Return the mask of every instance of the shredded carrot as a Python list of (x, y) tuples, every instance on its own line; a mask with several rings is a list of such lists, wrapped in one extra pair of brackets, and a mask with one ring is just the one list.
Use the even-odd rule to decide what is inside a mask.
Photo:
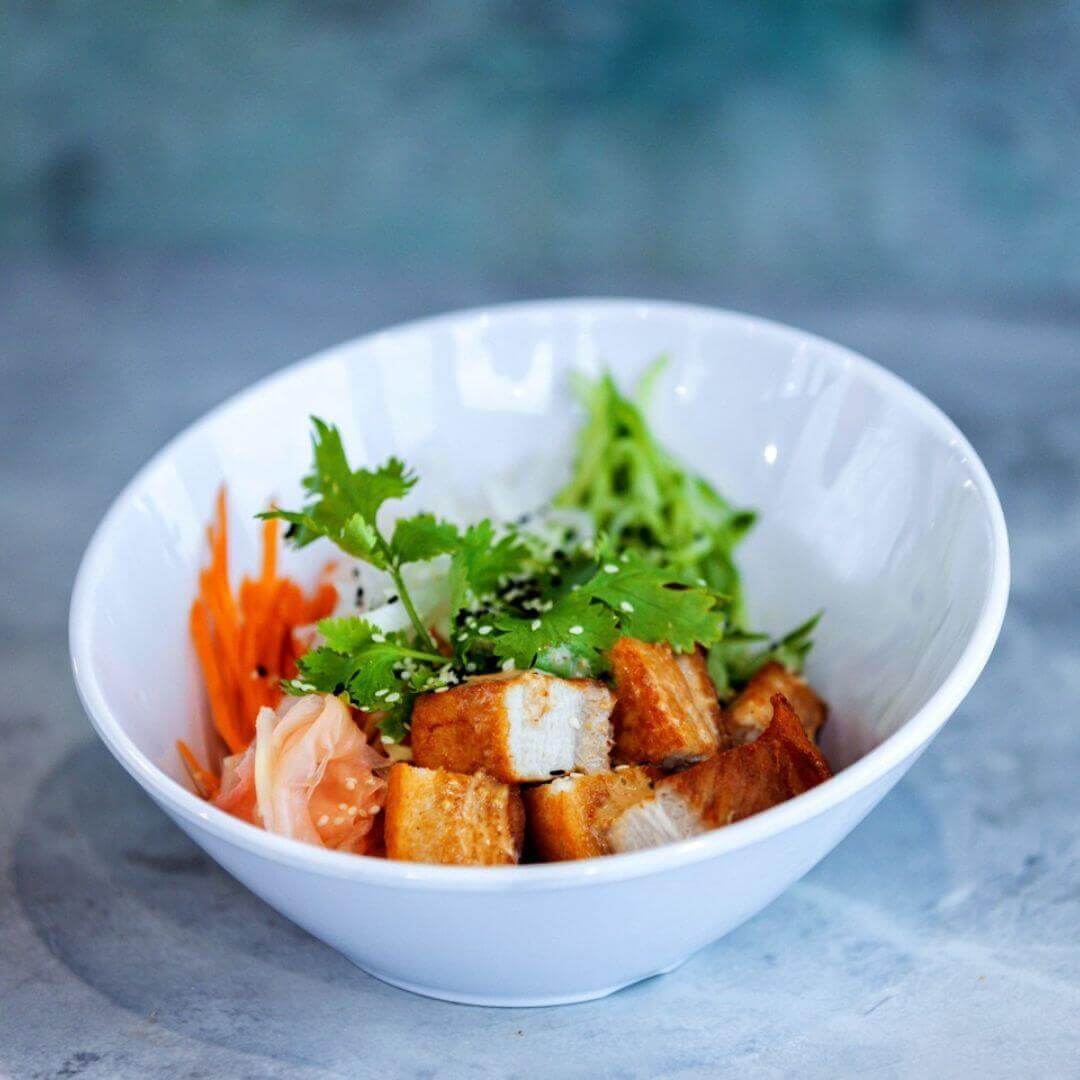
[(201, 797), (209, 800), (216, 796), (220, 788), (219, 778), (201, 765), (188, 745), (182, 740), (178, 740), (176, 744), (178, 752), (186, 767), (192, 781)]
[[(309, 648), (310, 640), (301, 641), (295, 630), (330, 614), (337, 600), (337, 591), (326, 579), (334, 564), (327, 564), (321, 584), (308, 597), (294, 581), (278, 574), (279, 521), (263, 522), (260, 574), (257, 578), (244, 577), (236, 594), (231, 587), (228, 560), (228, 523), (225, 487), (216, 496), (214, 517), (207, 530), (210, 560), (199, 576), (199, 590), (190, 612), (190, 632), (206, 685), (212, 723), (231, 755), (245, 750), (254, 737), (256, 716), (263, 706), (275, 707), (281, 698), (280, 680), (295, 675), (297, 659)], [(217, 791), (218, 777), (200, 765), (190, 748), (180, 742), (177, 747), (199, 792)]]

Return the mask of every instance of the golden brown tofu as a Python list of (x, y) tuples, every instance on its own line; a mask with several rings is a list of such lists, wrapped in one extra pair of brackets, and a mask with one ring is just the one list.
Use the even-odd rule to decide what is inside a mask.
[(613, 717), (616, 761), (626, 763), (649, 764), (669, 769), (699, 761), (716, 753), (719, 747), (720, 711), (716, 692), (707, 671), (704, 656), (699, 652), (677, 656), (667, 644), (651, 644), (625, 637), (618, 640), (610, 652), (616, 688), (617, 703)]
[(532, 670), (475, 678), (444, 693), (423, 695), (415, 701), (412, 719), (412, 750), (415, 763), (422, 766), (464, 772), (483, 771), (504, 782), (544, 781), (575, 770), (592, 774), (609, 769), (611, 714), (615, 699), (610, 690), (597, 680), (565, 680)]
[(578, 859), (610, 854), (608, 834), (611, 824), (628, 808), (652, 794), (652, 784), (664, 774), (652, 767), (623, 765), (612, 771), (593, 775), (573, 774), (524, 791), (528, 837), (533, 851), (540, 860), (553, 861)]
[(618, 852), (638, 850), (674, 841), (733, 823), (776, 805), (819, 784), (831, 776), (830, 769), (815, 745), (809, 740), (792, 706), (781, 694), (772, 697), (773, 719), (762, 735), (754, 741), (722, 752), (710, 759), (655, 783), (653, 796), (627, 809), (612, 825), (609, 834), (612, 850)]
[(391, 859), (419, 862), (466, 865), (492, 865), (517, 863), (520, 857), (524, 833), (524, 811), (518, 789), (483, 774), (465, 774), (421, 768), (400, 762), (390, 769), (384, 816), (385, 855)]
[(813, 741), (826, 718), (827, 708), (823, 701), (802, 677), (789, 671), (777, 662), (769, 662), (760, 669), (724, 712), (723, 725), (732, 743), (737, 744), (753, 741), (768, 727), (773, 714), (771, 701), (773, 694), (782, 694), (794, 709), (808, 737)]

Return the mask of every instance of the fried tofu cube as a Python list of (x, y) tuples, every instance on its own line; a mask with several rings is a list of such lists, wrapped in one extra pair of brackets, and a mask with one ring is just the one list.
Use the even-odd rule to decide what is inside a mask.
[(565, 680), (534, 670), (475, 678), (444, 693), (423, 695), (415, 701), (412, 719), (412, 756), (417, 765), (466, 773), (483, 771), (504, 782), (544, 781), (574, 771), (594, 774), (610, 768), (611, 714), (615, 700), (610, 690), (597, 680)]
[(767, 727), (773, 716), (771, 700), (776, 693), (782, 694), (792, 706), (809, 739), (813, 740), (826, 718), (827, 708), (824, 702), (802, 677), (790, 671), (777, 662), (773, 661), (764, 665), (751, 679), (744, 689), (730, 704), (723, 714), (723, 726), (732, 743), (736, 745), (755, 740)]
[(481, 773), (464, 774), (397, 763), (390, 769), (384, 816), (384, 833), (387, 858), (407, 861), (463, 865), (493, 865), (518, 863), (524, 836), (524, 811), (518, 790)]
[(684, 766), (716, 754), (719, 747), (720, 710), (716, 692), (708, 673), (702, 652), (676, 655), (667, 644), (652, 644), (623, 636), (611, 649), (611, 661), (615, 680), (617, 703), (613, 717), (616, 760), (623, 763), (648, 764), (668, 769)]
[(573, 860), (609, 854), (611, 850), (608, 835), (610, 826), (625, 810), (652, 795), (652, 784), (663, 776), (661, 771), (649, 766), (622, 765), (612, 771), (591, 775), (573, 774), (524, 791), (528, 838), (535, 855), (545, 861)]
[(724, 751), (706, 761), (655, 783), (652, 797), (629, 808), (612, 825), (609, 835), (613, 852), (640, 850), (687, 838), (732, 823), (776, 805), (819, 784), (831, 776), (830, 769), (815, 745), (809, 740), (791, 704), (779, 693), (770, 700), (774, 716), (763, 734), (755, 741)]

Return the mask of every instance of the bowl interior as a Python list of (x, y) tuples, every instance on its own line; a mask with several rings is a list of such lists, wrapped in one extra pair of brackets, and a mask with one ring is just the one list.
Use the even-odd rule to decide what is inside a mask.
[[(226, 403), (175, 440), (144, 469), (118, 500), (95, 539), (83, 572), (83, 672), (89, 668), (107, 708), (141, 753), (171, 777), (182, 777), (173, 744), (180, 737), (207, 749), (203, 695), (187, 632), (187, 613), (205, 551), (205, 527), (218, 484), (229, 484), (233, 571), (255, 568), (257, 528), (251, 516), (272, 498), (295, 503), (309, 455), (308, 416), (315, 413), (341, 426), (354, 461), (372, 464), (395, 452), (421, 473), (413, 501), (435, 511), (517, 513), (542, 503), (567, 475), (579, 413), (569, 387), (573, 371), (596, 372), (608, 364), (626, 387), (661, 353), (670, 361), (654, 390), (652, 417), (660, 438), (737, 503), (758, 509), (760, 521), (740, 551), (751, 615), (763, 629), (780, 632), (825, 609), (808, 672), (834, 709), (823, 742), (834, 767), (846, 766), (891, 735), (930, 698), (960, 658), (987, 598), (994, 560), (993, 515), (968, 448), (936, 410), (898, 380), (836, 346), (799, 332), (741, 316), (674, 305), (585, 301), (521, 306), (442, 317), (359, 340), (284, 371)], [(286, 567), (304, 578), (331, 554), (315, 548), (286, 557)]]

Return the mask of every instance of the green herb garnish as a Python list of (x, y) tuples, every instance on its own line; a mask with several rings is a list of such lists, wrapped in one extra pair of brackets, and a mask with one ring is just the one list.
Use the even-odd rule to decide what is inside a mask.
[[(297, 677), (283, 684), (289, 693), (325, 692), (345, 694), (359, 710), (383, 713), (379, 726), (388, 741), (401, 741), (407, 730), (414, 695), (441, 690), (471, 675), (516, 668), (536, 668), (565, 677), (600, 676), (607, 668), (606, 652), (620, 635), (667, 642), (680, 652), (720, 642), (725, 628), (727, 598), (673, 568), (603, 542), (581, 541), (569, 534), (548, 536), (512, 527), (498, 528), (487, 518), (462, 530), (425, 513), (399, 519), (389, 535), (376, 520), (385, 502), (406, 496), (417, 480), (396, 458), (373, 470), (350, 468), (338, 429), (314, 418), (314, 463), (303, 484), (312, 499), (302, 511), (273, 510), (261, 516), (288, 520), (290, 543), (299, 547), (325, 536), (346, 553), (388, 573), (408, 614), (412, 631), (385, 632), (360, 616), (323, 620), (318, 627), (324, 642), (299, 660)], [(450, 555), (451, 655), (441, 653), (410, 597), (401, 567)]]
[(663, 566), (728, 598), (728, 630), (722, 641), (713, 638), (709, 659), (710, 672), (722, 699), (728, 698), (765, 663), (774, 658), (796, 672), (800, 670), (820, 614), (771, 644), (759, 647), (768, 637), (748, 630), (743, 591), (733, 552), (755, 523), (754, 511), (735, 508), (701, 477), (692, 473), (657, 443), (645, 420), (644, 407), (650, 390), (666, 364), (663, 358), (648, 369), (639, 386), (637, 402), (621, 394), (609, 372), (578, 387), (587, 415), (579, 437), (572, 478), (555, 499), (557, 505), (586, 510), (617, 553), (632, 553), (648, 563)]

